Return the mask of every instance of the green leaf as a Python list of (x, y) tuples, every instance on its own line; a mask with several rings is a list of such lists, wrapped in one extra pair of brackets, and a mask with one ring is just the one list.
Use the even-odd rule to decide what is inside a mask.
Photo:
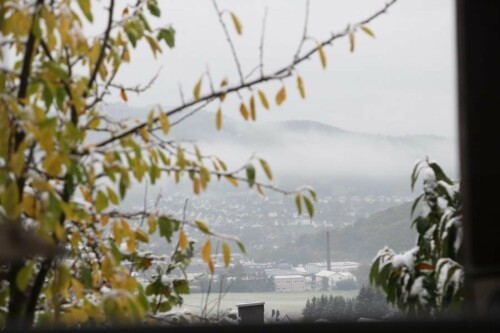
[(199, 230), (203, 233), (207, 235), (211, 235), (212, 233), (209, 229), (209, 228), (204, 222), (200, 221), (195, 221), (195, 223)]
[(153, 16), (160, 17), (161, 13), (161, 12), (158, 6), (157, 5), (156, 1), (148, 1), (147, 3), (147, 7), (149, 11)]
[(90, 268), (88, 266), (84, 265), (82, 265), (80, 269), (80, 281), (88, 288), (93, 288), (92, 275)]
[(107, 208), (109, 203), (108, 199), (105, 194), (101, 191), (98, 191), (95, 202), (95, 206), (96, 210), (97, 213), (101, 213), (103, 210)]
[(259, 161), (266, 175), (269, 180), (272, 180), (272, 173), (270, 168), (266, 161), (262, 159), (259, 159)]
[(19, 290), (23, 292), (25, 291), (29, 284), (30, 280), (32, 276), (32, 272), (33, 264), (31, 263), (22, 268), (18, 273), (16, 277), (16, 284)]
[(309, 198), (308, 198), (304, 196), (303, 198), (310, 218), (312, 218), (314, 214), (314, 207), (312, 203)]
[(301, 215), (302, 213), (302, 197), (300, 193), (295, 196), (295, 201), (297, 208), (298, 214)]
[(424, 194), (419, 195), (416, 199), (415, 199), (413, 204), (412, 205), (411, 212), (411, 216), (415, 215), (414, 214), (414, 212), (420, 200), (423, 198)]
[(189, 294), (190, 290), (189, 289), (189, 284), (187, 280), (175, 280), (173, 281), (174, 291), (178, 294)]
[(90, 0), (78, 0), (78, 3), (82, 11), (87, 19), (91, 22), (93, 21), (93, 18), (91, 10), (91, 4)]
[(171, 48), (173, 48), (175, 45), (175, 32), (174, 28), (161, 28), (157, 36), (157, 40), (160, 41), (160, 40), (164, 40), (167, 45)]
[(60, 67), (57, 63), (53, 62), (45, 62), (43, 65), (44, 68), (46, 68), (53, 74), (58, 78), (62, 80), (66, 80), (68, 79), (68, 75), (66, 71)]
[(414, 187), (420, 171), (420, 165), (422, 162), (423, 161), (418, 161), (420, 162), (416, 163), (413, 169), (411, 176), (411, 188), (413, 192), (414, 188)]
[(246, 169), (246, 173), (248, 184), (250, 188), (255, 184), (255, 180), (256, 172), (255, 167), (251, 164), (247, 164)]
[(443, 181), (450, 185), (453, 185), (453, 181), (450, 180), (446, 175), (442, 169), (437, 163), (433, 162), (431, 163), (429, 163), (429, 167), (434, 171), (436, 178), (437, 181)]
[(236, 242), (240, 250), (243, 254), (246, 254), (246, 250), (244, 245), (241, 241), (237, 240)]
[(117, 205), (119, 204), (119, 199), (116, 193), (109, 187), (107, 187), (107, 189), (108, 197), (112, 204)]
[(380, 257), (377, 257), (373, 263), (370, 270), (369, 278), (370, 284), (374, 284), (376, 286), (378, 285), (378, 281), (377, 278), (379, 273), (379, 269)]
[(165, 237), (170, 244), (171, 241), (173, 232), (178, 230), (180, 224), (179, 221), (170, 218), (166, 216), (161, 216), (158, 220), (158, 224), (159, 228), (160, 236)]
[(311, 189), (308, 189), (308, 191), (310, 195), (314, 201), (317, 201), (317, 196), (315, 191)]

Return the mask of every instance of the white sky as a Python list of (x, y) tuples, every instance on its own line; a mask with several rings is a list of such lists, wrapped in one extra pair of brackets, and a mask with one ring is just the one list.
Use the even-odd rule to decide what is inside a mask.
[[(372, 39), (361, 32), (357, 34), (355, 54), (350, 53), (347, 39), (339, 40), (332, 47), (325, 49), (328, 59), (328, 69), (322, 70), (318, 56), (298, 68), (304, 80), (307, 97), (305, 101), (299, 100), (295, 79), (286, 82), (288, 99), (283, 106), (273, 108), (272, 112), (260, 111), (258, 115), (259, 121), (273, 121), (291, 119), (309, 119), (355, 131), (395, 135), (408, 134), (431, 134), (456, 137), (456, 95), (454, 5), (452, 0), (400, 0), (388, 12), (369, 25), (378, 38)], [(227, 76), (234, 83), (237, 79), (235, 65), (211, 1), (207, 0), (160, 0), (163, 15), (160, 24), (171, 24), (177, 31), (176, 46), (173, 50), (167, 49), (155, 61), (147, 44), (141, 44), (132, 54), (132, 65), (122, 69), (118, 79), (131, 85), (147, 82), (159, 67), (163, 67), (160, 77), (150, 91), (138, 96), (129, 95), (129, 104), (136, 107), (157, 104), (172, 106), (179, 104), (178, 82), (182, 84), (186, 97), (192, 96), (193, 87), (208, 65), (216, 82)], [(265, 65), (267, 70), (273, 70), (290, 61), (297, 48), (303, 29), (305, 0), (255, 0), (249, 1), (219, 0), (219, 7), (235, 12), (241, 20), (244, 31), (243, 36), (237, 36), (229, 16), (225, 17), (245, 72), (249, 72), (258, 62), (261, 27), (264, 10), (268, 6), (268, 16), (265, 40)], [(327, 38), (331, 33), (343, 30), (347, 25), (365, 18), (384, 6), (386, 0), (311, 0), (309, 27), (309, 35), (319, 40)], [(238, 116), (237, 99), (228, 101), (223, 108), (226, 116)], [(278, 85), (265, 86), (269, 99), (274, 98)], [(304, 49), (313, 48), (314, 42), (307, 42)], [(108, 102), (118, 101), (118, 96), (113, 96)], [(96, 17), (102, 23), (104, 12)], [(123, 8), (118, 1), (118, 14)], [(218, 105), (212, 105), (209, 109), (213, 110)]]

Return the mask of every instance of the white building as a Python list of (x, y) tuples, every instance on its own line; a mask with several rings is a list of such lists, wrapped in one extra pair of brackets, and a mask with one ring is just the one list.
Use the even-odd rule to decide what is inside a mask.
[(328, 283), (330, 287), (335, 288), (337, 284), (337, 282), (345, 280), (352, 280), (356, 281), (356, 277), (351, 273), (346, 271), (338, 271), (336, 272), (332, 271), (324, 270), (315, 274), (317, 280), (319, 281), (324, 278), (328, 279)]
[(277, 292), (296, 292), (305, 291), (306, 289), (305, 277), (298, 275), (274, 275), (274, 280)]
[[(345, 261), (347, 262), (331, 262), (331, 271), (339, 272), (346, 271), (350, 272), (355, 270), (359, 267), (359, 263), (353, 262), (349, 262)], [(327, 263), (325, 262), (318, 262), (316, 263), (309, 263), (304, 266), (304, 268), (307, 272), (312, 273), (314, 274), (324, 270), (327, 270)]]

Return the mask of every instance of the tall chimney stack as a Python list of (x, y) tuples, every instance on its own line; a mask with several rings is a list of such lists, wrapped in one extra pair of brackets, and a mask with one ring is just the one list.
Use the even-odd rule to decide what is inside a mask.
[(331, 263), (330, 246), (330, 236), (329, 231), (326, 232), (327, 250), (327, 270), (330, 271), (331, 271)]

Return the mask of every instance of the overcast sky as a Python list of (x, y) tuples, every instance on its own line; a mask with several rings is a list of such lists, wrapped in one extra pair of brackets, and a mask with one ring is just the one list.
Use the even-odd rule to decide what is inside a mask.
[[(431, 134), (456, 137), (456, 95), (454, 2), (450, 0), (431, 1), (400, 0), (389, 11), (369, 25), (376, 35), (376, 40), (360, 32), (357, 36), (355, 53), (350, 53), (347, 39), (337, 41), (326, 50), (329, 68), (323, 70), (317, 57), (299, 67), (306, 88), (307, 100), (299, 99), (294, 79), (286, 82), (288, 98), (284, 105), (269, 112), (258, 112), (259, 121), (273, 121), (291, 119), (309, 119), (356, 131), (394, 135), (409, 134)], [(134, 51), (132, 64), (122, 71), (119, 79), (130, 84), (145, 82), (162, 66), (161, 75), (151, 90), (139, 96), (129, 96), (129, 105), (134, 106), (157, 104), (171, 106), (179, 104), (178, 83), (182, 84), (186, 97), (191, 96), (193, 87), (208, 65), (216, 82), (227, 76), (234, 83), (237, 79), (235, 65), (211, 1), (205, 0), (161, 0), (162, 13), (161, 24), (171, 24), (177, 31), (175, 48), (164, 52), (155, 60), (144, 43)], [(229, 16), (225, 16), (245, 73), (258, 64), (260, 35), (264, 10), (268, 8), (264, 55), (266, 70), (271, 71), (289, 62), (297, 48), (303, 28), (305, 0), (280, 0), (220, 1), (218, 7), (236, 12), (243, 25), (243, 36), (236, 35)], [(331, 33), (343, 30), (347, 25), (365, 18), (384, 6), (385, 0), (311, 0), (309, 27), (309, 35), (319, 40), (327, 38)], [(226, 116), (238, 116), (237, 99), (225, 103), (224, 110)], [(272, 84), (265, 88), (271, 98), (279, 87)], [(305, 50), (313, 47), (315, 43), (311, 41), (305, 44)], [(118, 100), (116, 95), (109, 101)]]

